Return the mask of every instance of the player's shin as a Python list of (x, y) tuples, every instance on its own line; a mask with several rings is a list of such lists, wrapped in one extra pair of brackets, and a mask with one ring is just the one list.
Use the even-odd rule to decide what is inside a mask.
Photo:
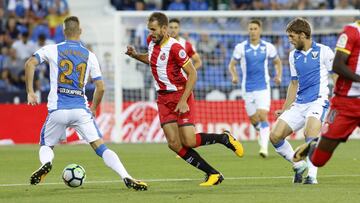
[(269, 137), (270, 131), (269, 123), (265, 121), (264, 121), (260, 123), (259, 140), (259, 144), (261, 148), (262, 149), (267, 152), (268, 148)]
[(105, 144), (101, 144), (98, 148), (95, 149), (96, 154), (101, 157), (103, 158), (105, 164), (110, 168), (120, 175), (122, 179), (127, 178), (132, 178), (128, 173), (123, 165), (120, 160), (116, 153), (111, 150), (107, 148)]
[[(316, 179), (317, 175), (317, 170), (319, 169), (315, 166), (313, 164), (309, 158), (308, 156), (306, 159), (306, 160), (308, 167), (308, 176), (309, 176)], [(317, 138), (315, 137), (306, 137), (305, 141), (307, 142), (305, 143), (308, 143)]]
[(201, 170), (207, 174), (219, 174), (219, 172), (207, 163), (196, 151), (191, 148), (189, 148), (183, 147), (178, 153), (179, 156), (184, 160), (193, 166)]
[(287, 140), (282, 139), (278, 143), (274, 144), (273, 142), (273, 146), (275, 147), (275, 151), (283, 157), (288, 161), (292, 163), (292, 159), (294, 152), (293, 148)]
[(222, 133), (224, 134), (206, 133), (198, 133), (194, 136), (196, 136), (196, 147), (205, 145), (209, 145), (219, 143), (226, 145), (228, 141), (226, 134)]
[(54, 160), (54, 153), (51, 147), (43, 145), (43, 146), (40, 147), (39, 154), (39, 158), (42, 165), (44, 165), (46, 163), (50, 162), (52, 163), (53, 158)]

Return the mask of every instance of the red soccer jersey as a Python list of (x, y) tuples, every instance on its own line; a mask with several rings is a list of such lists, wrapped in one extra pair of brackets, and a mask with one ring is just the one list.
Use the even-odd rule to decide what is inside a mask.
[(185, 76), (181, 72), (182, 68), (185, 64), (189, 62), (189, 58), (184, 48), (173, 38), (169, 37), (169, 39), (162, 44), (158, 45), (151, 41), (151, 37), (149, 35), (148, 40), (149, 45), (148, 47), (149, 59), (152, 73), (155, 80), (155, 87), (157, 91), (162, 90), (172, 91), (176, 91), (184, 89), (187, 80)]
[(178, 40), (181, 46), (184, 47), (187, 54), (190, 58), (196, 53), (195, 49), (191, 43), (185, 39), (181, 37), (179, 37), (179, 40)]
[[(360, 21), (356, 22), (345, 26), (343, 31), (340, 35), (337, 42), (336, 46), (336, 50), (349, 54), (347, 65), (351, 71), (359, 75), (360, 75), (360, 59), (359, 55), (360, 51)], [(351, 81), (339, 76), (335, 88), (335, 94), (340, 96), (359, 97), (360, 99), (360, 83), (355, 82)]]

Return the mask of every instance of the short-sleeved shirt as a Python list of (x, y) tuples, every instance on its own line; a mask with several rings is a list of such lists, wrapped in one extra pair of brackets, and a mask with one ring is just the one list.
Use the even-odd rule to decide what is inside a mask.
[[(356, 22), (345, 26), (343, 32), (339, 36), (336, 46), (336, 50), (343, 52), (349, 55), (347, 62), (347, 67), (350, 68), (350, 71), (360, 76), (360, 21)], [(351, 81), (346, 79), (339, 75), (335, 88), (335, 94), (340, 96), (344, 96), (355, 97), (360, 98), (360, 83)]]
[(257, 91), (267, 89), (269, 88), (269, 80), (270, 80), (268, 68), (269, 59), (273, 59), (277, 56), (277, 52), (274, 45), (268, 42), (261, 40), (259, 44), (255, 46), (251, 44), (247, 40), (243, 42), (236, 45), (233, 54), (233, 59), (240, 60), (240, 64), (242, 72), (242, 88), (247, 92)]
[(48, 110), (52, 111), (60, 109), (67, 109), (88, 108), (87, 99), (85, 95), (85, 87), (88, 77), (91, 76), (92, 80), (101, 80), (102, 76), (99, 64), (95, 54), (86, 49), (79, 41), (72, 41), (68, 40), (58, 44), (44, 46), (33, 54), (40, 63), (47, 62), (50, 68), (50, 91), (48, 97)]
[(294, 50), (290, 52), (289, 57), (290, 71), (292, 80), (298, 80), (299, 86), (297, 92), (296, 103), (302, 104), (311, 102), (316, 100), (319, 98), (328, 99), (329, 90), (328, 85), (328, 77), (329, 71), (331, 71), (334, 55), (333, 51), (327, 46), (314, 42), (312, 42), (312, 46), (308, 51), (298, 50)]
[(196, 49), (195, 48), (190, 42), (185, 39), (181, 37), (180, 36), (178, 41), (182, 46), (183, 47), (184, 47), (187, 54), (190, 58), (196, 53)]
[(190, 62), (189, 57), (184, 49), (176, 39), (169, 37), (167, 41), (160, 45), (155, 43), (151, 41), (150, 35), (147, 40), (149, 44), (148, 47), (148, 55), (151, 68), (152, 74), (156, 82), (154, 83), (157, 91), (176, 91), (185, 89), (185, 85), (187, 80), (185, 76), (181, 72), (183, 66)]

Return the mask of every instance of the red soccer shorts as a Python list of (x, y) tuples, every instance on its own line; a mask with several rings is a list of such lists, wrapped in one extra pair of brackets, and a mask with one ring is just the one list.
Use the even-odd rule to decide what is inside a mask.
[(360, 99), (354, 98), (342, 97), (336, 96), (331, 99), (331, 105), (330, 110), (325, 123), (322, 130), (322, 136), (331, 139), (346, 141), (356, 127), (360, 125)]
[(192, 92), (188, 99), (187, 103), (189, 107), (189, 111), (185, 113), (181, 114), (178, 112), (174, 112), (175, 109), (183, 93), (183, 91), (178, 91), (174, 92), (158, 92), (158, 96), (157, 101), (158, 108), (160, 121), (162, 128), (165, 124), (175, 122), (180, 126), (190, 125), (194, 125), (195, 109), (195, 100)]

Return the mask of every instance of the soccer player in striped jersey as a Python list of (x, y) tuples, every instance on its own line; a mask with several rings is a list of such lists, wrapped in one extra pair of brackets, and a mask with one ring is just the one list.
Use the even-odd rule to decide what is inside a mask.
[(232, 59), (229, 64), (229, 70), (231, 74), (233, 83), (236, 84), (239, 82), (236, 65), (239, 60), (240, 62), (243, 77), (242, 80), (242, 90), (246, 111), (252, 124), (259, 133), (259, 141), (260, 149), (259, 154), (264, 158), (268, 156), (268, 146), (270, 130), (268, 119), (268, 112), (269, 114), (271, 100), (270, 95), (270, 90), (268, 66), (270, 60), (272, 60), (275, 67), (276, 73), (274, 80), (277, 85), (281, 84), (282, 72), (282, 64), (274, 45), (261, 39), (262, 24), (260, 20), (250, 20), (248, 25), (249, 39), (237, 44), (234, 50)]
[(297, 161), (304, 159), (308, 156), (314, 165), (319, 167), (323, 166), (328, 162), (336, 148), (341, 142), (346, 142), (353, 131), (356, 127), (360, 126), (360, 18), (358, 17), (356, 21), (345, 26), (342, 32), (339, 36), (336, 46), (336, 52), (332, 70), (339, 75), (338, 79), (336, 83), (334, 92), (335, 96), (331, 100), (330, 112), (327, 117), (326, 122), (323, 128), (321, 137), (318, 142), (317, 139), (300, 146), (296, 151), (294, 156), (294, 160)]
[[(39, 156), (42, 166), (31, 175), (30, 182), (33, 185), (40, 183), (51, 169), (54, 156), (53, 147), (61, 141), (66, 139), (66, 127), (73, 127), (79, 135), (89, 143), (98, 156), (102, 158), (106, 165), (119, 174), (127, 187), (137, 190), (147, 190), (147, 184), (143, 182), (133, 179), (127, 172), (116, 153), (109, 149), (104, 143), (100, 132), (94, 118), (96, 110), (102, 99), (105, 89), (100, 68), (96, 56), (81, 44), (80, 39), (81, 31), (79, 19), (73, 15), (64, 19), (64, 32), (66, 39), (64, 42), (57, 44), (44, 46), (28, 59), (25, 65), (25, 73), (28, 104), (33, 105), (37, 104), (38, 99), (33, 89), (33, 80), (35, 68), (38, 64), (44, 63), (48, 63), (50, 67), (50, 91), (48, 97), (48, 115), (41, 131)], [(96, 88), (94, 92), (92, 104), (90, 109), (85, 94), (85, 86), (89, 77), (94, 81)]]
[(276, 112), (279, 116), (270, 134), (270, 140), (275, 148), (276, 152), (287, 160), (292, 163), (295, 174), (293, 181), (295, 183), (302, 183), (303, 179), (302, 175), (308, 167), (308, 174), (303, 184), (317, 184), (317, 168), (309, 160), (305, 161), (293, 162), (294, 151), (291, 145), (285, 138), (294, 132), (299, 130), (304, 127), (304, 131), (305, 141), (308, 142), (315, 138), (319, 135), (323, 120), (329, 105), (328, 96), (329, 92), (328, 85), (328, 74), (331, 69), (334, 56), (333, 51), (327, 46), (314, 42), (311, 37), (311, 28), (309, 22), (302, 18), (294, 18), (287, 26), (286, 31), (290, 42), (296, 48), (289, 53), (289, 60), (291, 76), (291, 81), (289, 85), (286, 100), (282, 109)]
[(182, 46), (185, 50), (187, 54), (192, 60), (195, 69), (199, 69), (201, 67), (202, 63), (201, 59), (199, 55), (196, 51), (195, 47), (188, 41), (184, 38), (179, 35), (180, 31), (180, 23), (179, 19), (175, 18), (173, 18), (169, 20), (169, 34), (171, 37), (176, 39)]
[[(149, 64), (155, 81), (155, 87), (157, 91), (157, 103), (159, 114), (160, 123), (168, 143), (168, 147), (188, 163), (201, 170), (206, 173), (206, 180), (199, 186), (212, 186), (221, 183), (224, 178), (222, 174), (206, 162), (193, 148), (200, 146), (220, 143), (235, 152), (236, 156), (243, 157), (243, 148), (240, 142), (236, 141), (228, 130), (221, 134), (207, 133), (195, 133), (195, 126), (194, 113), (195, 109), (194, 98), (192, 91), (197, 78), (197, 72), (185, 50), (178, 41), (168, 35), (168, 19), (166, 15), (160, 12), (153, 12), (148, 19), (148, 28), (150, 32), (148, 40), (148, 53), (137, 53), (133, 46), (128, 46), (126, 54), (135, 59), (147, 64)], [(181, 71), (186, 72), (186, 77)]]

